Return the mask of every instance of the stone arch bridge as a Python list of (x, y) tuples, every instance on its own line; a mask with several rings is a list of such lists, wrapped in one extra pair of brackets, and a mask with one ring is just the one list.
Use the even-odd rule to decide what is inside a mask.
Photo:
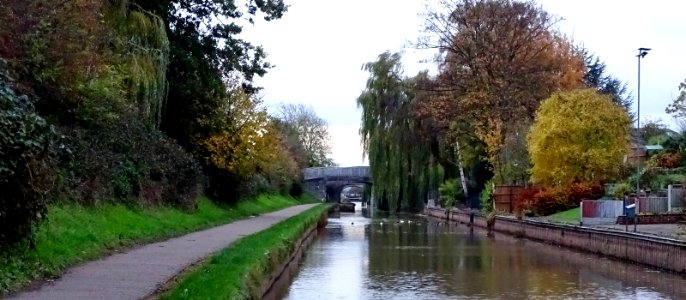
[(339, 202), (341, 191), (348, 186), (355, 186), (372, 185), (369, 166), (357, 166), (355, 167), (326, 167), (306, 168), (303, 173), (305, 188), (319, 197), (319, 198), (324, 199), (328, 202)]

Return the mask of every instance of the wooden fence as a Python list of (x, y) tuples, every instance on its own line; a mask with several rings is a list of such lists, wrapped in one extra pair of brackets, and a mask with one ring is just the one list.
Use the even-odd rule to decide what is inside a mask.
[(494, 200), (497, 211), (502, 211), (506, 212), (513, 213), (515, 206), (515, 201), (517, 198), (526, 188), (525, 186), (515, 185), (496, 185), (494, 192)]

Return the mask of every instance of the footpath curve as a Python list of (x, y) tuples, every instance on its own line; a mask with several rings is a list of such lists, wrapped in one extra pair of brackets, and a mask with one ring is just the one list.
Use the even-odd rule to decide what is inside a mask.
[(222, 249), (244, 236), (264, 230), (279, 222), (303, 212), (317, 204), (305, 204), (291, 207), (278, 211), (196, 232), (161, 242), (145, 245), (126, 252), (116, 254), (71, 268), (60, 278), (53, 282), (47, 283), (35, 290), (17, 294), (7, 299), (141, 299), (153, 293), (160, 287), (190, 265)]

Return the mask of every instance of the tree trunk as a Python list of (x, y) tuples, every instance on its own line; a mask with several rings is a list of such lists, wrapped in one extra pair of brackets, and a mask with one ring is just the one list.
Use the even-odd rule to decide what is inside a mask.
[(462, 159), (461, 152), (459, 145), (459, 141), (456, 140), (456, 150), (458, 161), (458, 166), (460, 175), (461, 183), (463, 190), (463, 192), (466, 199), (468, 196), (468, 191), (466, 183), (465, 175), (464, 175)]

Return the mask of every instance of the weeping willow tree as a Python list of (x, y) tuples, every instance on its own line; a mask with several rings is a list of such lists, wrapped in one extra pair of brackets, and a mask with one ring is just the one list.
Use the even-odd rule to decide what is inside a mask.
[(160, 124), (168, 86), (166, 76), (170, 53), (169, 40), (166, 33), (166, 26), (160, 17), (143, 9), (139, 6), (127, 0), (112, 0), (106, 8), (106, 19), (113, 32), (110, 42), (117, 69), (121, 73), (127, 98), (133, 101), (142, 121), (153, 127), (158, 128)]
[(412, 115), (414, 95), (414, 80), (403, 77), (399, 54), (392, 54), (387, 52), (380, 55), (377, 61), (366, 64), (363, 69), (371, 73), (365, 89), (357, 100), (358, 107), (363, 109), (360, 133), (365, 152), (369, 157), (371, 173), (374, 182), (373, 197), (379, 201), (379, 209), (393, 212), (420, 209), (427, 194), (430, 190), (432, 184), (437, 184), (435, 164), (431, 156), (428, 139), (421, 131), (421, 125)]

